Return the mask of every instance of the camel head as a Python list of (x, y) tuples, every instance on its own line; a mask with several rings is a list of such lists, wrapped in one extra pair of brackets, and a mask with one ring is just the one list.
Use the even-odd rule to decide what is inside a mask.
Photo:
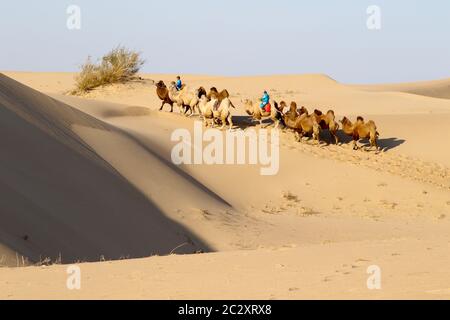
[(320, 110), (316, 109), (315, 108), (314, 113), (318, 116), (322, 116), (323, 114)]
[(242, 99), (241, 101), (247, 108), (247, 106), (251, 106), (254, 104), (248, 99)]
[(246, 111), (248, 115), (252, 116), (254, 112), (254, 108), (253, 103), (251, 100), (248, 99), (244, 99), (240, 101), (244, 104), (245, 108), (245, 112)]
[(163, 81), (161, 79), (160, 81), (156, 83), (156, 87), (162, 89), (167, 88), (167, 87)]
[(169, 86), (169, 89), (172, 90), (176, 90), (176, 83), (173, 81), (172, 81)]
[(290, 105), (290, 111), (296, 113), (297, 111), (297, 103), (294, 101), (292, 101)]
[(206, 89), (204, 87), (200, 87), (198, 90), (198, 96), (200, 99), (203, 95), (206, 96), (207, 94)]
[(308, 110), (303, 106), (302, 106), (299, 111), (299, 114), (302, 115), (304, 114), (308, 115)]
[(345, 117), (341, 120), (340, 121), (345, 127), (346, 125), (350, 126), (352, 125), (351, 121), (346, 117)]
[(364, 118), (360, 116), (357, 117), (357, 122), (360, 123), (364, 123)]

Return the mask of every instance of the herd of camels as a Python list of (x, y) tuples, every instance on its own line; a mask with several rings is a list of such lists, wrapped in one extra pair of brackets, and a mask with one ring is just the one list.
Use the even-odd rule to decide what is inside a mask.
[[(177, 90), (175, 82), (171, 82), (168, 88), (163, 81), (156, 82), (156, 91), (161, 103), (160, 112), (166, 104), (170, 105), (172, 113), (174, 104), (178, 106), (183, 115), (194, 115), (197, 109), (206, 127), (220, 125), (223, 130), (227, 124), (231, 130), (233, 126), (233, 118), (231, 114), (231, 108), (235, 108), (226, 89), (219, 92), (214, 86), (207, 92), (203, 86), (193, 91), (184, 85), (181, 90)], [(319, 143), (321, 130), (328, 130), (335, 143), (339, 143), (337, 132), (341, 128), (335, 118), (335, 114), (333, 110), (324, 113), (316, 109), (313, 113), (309, 113), (305, 107), (297, 108), (297, 104), (292, 101), (289, 107), (284, 101), (278, 103), (273, 100), (271, 111), (267, 112), (260, 107), (260, 101), (254, 102), (245, 98), (243, 101), (247, 114), (262, 125), (262, 120), (271, 118), (277, 129), (281, 123), (285, 127), (295, 132), (298, 142), (305, 136), (312, 136), (313, 140)], [(354, 151), (359, 149), (357, 142), (361, 139), (369, 139), (370, 147), (379, 150), (377, 141), (379, 136), (375, 122), (371, 120), (366, 122), (360, 115), (354, 123), (345, 116), (340, 122), (344, 133), (352, 138)]]

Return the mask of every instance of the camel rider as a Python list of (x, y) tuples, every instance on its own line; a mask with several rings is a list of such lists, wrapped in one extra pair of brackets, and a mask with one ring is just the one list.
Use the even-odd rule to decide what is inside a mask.
[(264, 111), (268, 112), (267, 109), (270, 105), (270, 97), (267, 91), (264, 91), (263, 97), (261, 98), (261, 102), (260, 106)]
[(181, 90), (183, 85), (181, 80), (180, 76), (177, 76), (176, 87), (176, 88), (179, 92)]

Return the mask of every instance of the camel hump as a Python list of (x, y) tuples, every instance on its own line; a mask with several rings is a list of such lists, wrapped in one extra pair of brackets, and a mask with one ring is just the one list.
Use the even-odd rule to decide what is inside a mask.
[(334, 110), (330, 110), (332, 109), (328, 110), (327, 114), (330, 114), (334, 116), (335, 115)]
[(320, 110), (316, 109), (315, 108), (314, 112), (316, 115), (321, 116), (323, 114)]
[(357, 122), (358, 121), (364, 122), (364, 118), (360, 116), (358, 116), (357, 118)]

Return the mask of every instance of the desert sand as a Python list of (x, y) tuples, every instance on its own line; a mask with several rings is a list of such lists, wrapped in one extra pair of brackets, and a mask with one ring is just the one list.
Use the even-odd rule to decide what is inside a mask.
[[(171, 133), (178, 128), (193, 129), (195, 118), (158, 110), (161, 104), (155, 92), (154, 81), (174, 79), (175, 75), (143, 74), (140, 81), (101, 88), (81, 97), (66, 95), (73, 85), (73, 73), (4, 73), (0, 78), (1, 187), (0, 236), (0, 282), (2, 299), (198, 299), (204, 299), (395, 298), (450, 299), (450, 151), (447, 146), (450, 139), (450, 80), (390, 85), (345, 85), (324, 75), (237, 77), (183, 75), (183, 80), (191, 86), (227, 88), (237, 108), (233, 113), (238, 124), (247, 124), (241, 99), (256, 99), (265, 88), (275, 100), (296, 101), (310, 109), (334, 109), (338, 118), (362, 116), (377, 122), (382, 153), (353, 151), (350, 144), (317, 146), (307, 141), (297, 142), (291, 132), (283, 131), (280, 138), (280, 172), (274, 176), (260, 176), (259, 167), (248, 165), (221, 166), (217, 165), (175, 166), (171, 160)], [(82, 289), (71, 291), (66, 288), (67, 264), (80, 265), (82, 273)], [(378, 265), (382, 273), (382, 290), (369, 290), (367, 286), (367, 267)], [(35, 266), (50, 261), (57, 264)]]

